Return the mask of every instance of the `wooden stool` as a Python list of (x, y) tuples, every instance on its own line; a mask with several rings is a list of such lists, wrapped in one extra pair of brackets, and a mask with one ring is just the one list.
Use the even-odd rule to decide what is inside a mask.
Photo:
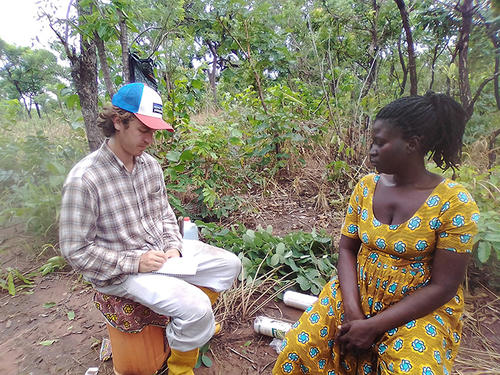
[(97, 291), (94, 295), (94, 303), (106, 320), (111, 344), (114, 374), (119, 375), (153, 375), (160, 369), (166, 360), (170, 351), (165, 335), (165, 326), (169, 323), (169, 318), (155, 313), (146, 307), (128, 299), (104, 294)]

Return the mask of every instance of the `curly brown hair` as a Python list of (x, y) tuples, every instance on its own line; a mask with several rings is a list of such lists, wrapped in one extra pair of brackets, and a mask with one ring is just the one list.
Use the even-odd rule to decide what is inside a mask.
[(119, 118), (125, 127), (128, 128), (128, 124), (130, 120), (134, 115), (134, 114), (121, 108), (117, 107), (113, 105), (108, 105), (110, 106), (105, 106), (101, 112), (98, 116), (97, 122), (97, 126), (100, 127), (105, 137), (110, 137), (115, 134), (116, 130), (114, 126), (113, 120), (115, 116)]

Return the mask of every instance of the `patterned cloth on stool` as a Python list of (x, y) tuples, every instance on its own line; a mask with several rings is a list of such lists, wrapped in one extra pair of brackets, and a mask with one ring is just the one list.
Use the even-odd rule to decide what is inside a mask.
[(134, 333), (139, 332), (147, 325), (159, 326), (165, 328), (170, 320), (169, 318), (158, 314), (146, 307), (132, 300), (111, 295), (107, 295), (96, 291), (93, 300), (96, 307), (102, 314), (109, 324), (113, 327), (118, 329), (123, 332)]
[(165, 337), (165, 326), (169, 323), (169, 318), (158, 314), (138, 303), (128, 299), (101, 293), (96, 291), (94, 295), (94, 304), (106, 319), (107, 323), (113, 357), (113, 367), (115, 375), (150, 375), (162, 370), (170, 350)]

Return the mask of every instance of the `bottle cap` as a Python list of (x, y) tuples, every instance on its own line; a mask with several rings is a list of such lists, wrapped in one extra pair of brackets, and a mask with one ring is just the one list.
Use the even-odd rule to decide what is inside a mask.
[(184, 217), (184, 221), (190, 221), (190, 217)]

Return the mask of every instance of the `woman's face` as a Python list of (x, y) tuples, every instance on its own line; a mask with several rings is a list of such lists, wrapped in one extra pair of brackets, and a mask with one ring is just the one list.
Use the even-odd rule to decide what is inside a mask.
[(376, 168), (379, 173), (392, 174), (397, 173), (407, 166), (408, 157), (409, 153), (408, 142), (403, 139), (401, 130), (386, 120), (376, 120), (372, 128), (372, 142), (369, 153), (370, 163)]

